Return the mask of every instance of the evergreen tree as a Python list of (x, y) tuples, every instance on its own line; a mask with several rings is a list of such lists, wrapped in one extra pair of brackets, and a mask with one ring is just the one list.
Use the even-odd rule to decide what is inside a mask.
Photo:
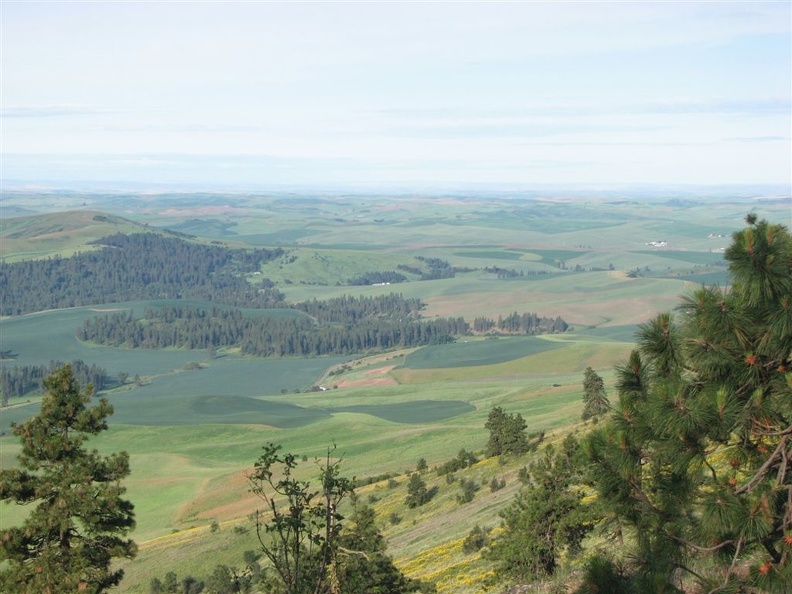
[(490, 412), (485, 426), (490, 432), (485, 454), (489, 457), (505, 454), (513, 454), (518, 455), (524, 453), (530, 449), (527, 437), (525, 432), (527, 425), (520, 413), (506, 414), (501, 407), (494, 407)]
[(604, 383), (601, 377), (589, 366), (585, 369), (583, 385), (584, 391), (583, 395), (584, 409), (582, 416), (583, 420), (603, 414), (608, 411), (610, 404), (604, 389)]
[[(666, 313), (639, 328), (637, 349), (617, 372), (618, 401), (606, 426), (594, 433), (587, 444), (600, 495), (622, 522), (635, 529), (635, 552), (626, 576), (638, 592), (681, 591), (693, 583), (704, 592), (792, 592), (792, 344), (792, 240), (788, 228), (750, 217), (725, 253), (733, 282), (729, 290), (705, 286), (682, 300), (677, 316)], [(587, 576), (588, 586), (597, 586), (597, 575), (617, 575), (600, 564)]]
[(410, 477), (407, 487), (408, 494), (405, 502), (409, 508), (413, 508), (421, 506), (431, 500), (434, 495), (433, 491), (428, 489), (426, 483), (418, 473), (413, 473)]
[[(239, 578), (233, 569), (225, 565), (217, 565), (214, 569), (212, 573), (207, 579), (204, 586), (206, 594), (236, 594), (242, 590)], [(183, 582), (183, 589), (185, 592), (189, 590), (191, 584)], [(198, 582), (194, 578), (192, 582)]]
[(491, 547), (488, 557), (496, 562), (496, 572), (499, 577), (527, 583), (555, 573), (562, 551), (573, 552), (579, 551), (581, 541), (594, 525), (595, 513), (581, 504), (582, 494), (578, 484), (583, 480), (585, 462), (582, 458), (580, 444), (571, 436), (567, 436), (558, 452), (552, 445), (547, 446), (542, 457), (526, 470), (526, 485), (507, 509), (502, 512), (503, 530)]
[(427, 593), (435, 589), (418, 581), (407, 578), (394, 564), (391, 558), (385, 554), (386, 543), (375, 523), (375, 514), (373, 509), (366, 506), (356, 508), (351, 518), (351, 526), (345, 529), (340, 540), (336, 581), (339, 587), (338, 591), (348, 594), (399, 594), (419, 591)]
[(126, 492), (120, 481), (130, 474), (128, 455), (124, 452), (101, 457), (96, 450), (86, 450), (83, 446), (86, 439), (107, 429), (106, 419), (113, 409), (104, 398), (96, 406), (88, 407), (93, 388), (81, 389), (69, 365), (64, 365), (44, 380), (45, 395), (42, 400), (40, 413), (12, 430), (21, 439), (20, 468), (0, 471), (0, 498), (4, 501), (36, 505), (21, 527), (0, 531), (0, 591), (8, 593), (59, 594), (78, 592), (93, 594), (103, 592), (121, 581), (123, 570), (110, 568), (113, 557), (134, 557), (137, 545), (124, 537), (135, 525), (132, 504), (121, 497)]

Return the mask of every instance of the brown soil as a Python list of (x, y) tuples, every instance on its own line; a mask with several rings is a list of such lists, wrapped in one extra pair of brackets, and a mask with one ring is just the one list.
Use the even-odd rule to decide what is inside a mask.
[(366, 377), (352, 380), (342, 380), (336, 384), (341, 388), (362, 387), (375, 386), (398, 385), (398, 382), (392, 377), (387, 374), (395, 367), (391, 365), (370, 370), (365, 373)]

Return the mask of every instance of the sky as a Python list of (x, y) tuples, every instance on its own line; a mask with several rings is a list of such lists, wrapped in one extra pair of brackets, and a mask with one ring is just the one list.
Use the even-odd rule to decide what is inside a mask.
[(401, 187), (434, 185), (463, 186), (642, 184), (775, 184), (789, 188), (792, 170), (792, 2), (776, 2), (44, 2), (3, 0), (0, 4), (0, 180), (4, 185), (91, 182), (253, 187), (371, 185)]

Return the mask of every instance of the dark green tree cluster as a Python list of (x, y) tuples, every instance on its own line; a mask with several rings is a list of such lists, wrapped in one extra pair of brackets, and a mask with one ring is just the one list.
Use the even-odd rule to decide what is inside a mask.
[(281, 249), (240, 250), (194, 243), (179, 238), (150, 233), (137, 233), (132, 235), (118, 234), (95, 241), (101, 249), (65, 258), (59, 257), (10, 263), (0, 262), (0, 315), (14, 315), (51, 309), (143, 299), (205, 299), (242, 307), (272, 307), (282, 302), (282, 296), (267, 280), (254, 287), (244, 278), (245, 274), (256, 270), (264, 263), (284, 255)]
[(564, 333), (568, 328), (567, 323), (559, 317), (554, 318), (546, 317), (530, 312), (521, 314), (514, 312), (505, 318), (500, 315), (497, 321), (486, 317), (476, 317), (473, 324), (473, 330), (478, 333), (484, 333), (496, 330), (508, 334), (520, 334), (535, 335), (553, 333)]
[(420, 263), (416, 266), (405, 264), (398, 264), (397, 269), (408, 273), (417, 276), (419, 281), (427, 281), (454, 278), (457, 273), (471, 272), (476, 269), (461, 267), (454, 267), (448, 262), (438, 258), (419, 256), (414, 257)]
[(480, 550), (484, 547), (489, 545), (491, 541), (490, 533), (491, 529), (483, 528), (477, 524), (468, 534), (463, 541), (463, 551), (468, 554), (470, 554)]
[(634, 537), (629, 562), (621, 568), (602, 557), (593, 562), (581, 593), (618, 585), (625, 592), (688, 592), (692, 590), (714, 593), (792, 592), (792, 270), (792, 240), (788, 228), (749, 216), (747, 228), (737, 233), (725, 254), (732, 280), (731, 288), (703, 287), (683, 299), (676, 315), (665, 313), (639, 328), (637, 349), (617, 372), (618, 399), (606, 425), (593, 434), (587, 445), (600, 498)]
[(113, 410), (104, 398), (90, 408), (91, 388), (81, 389), (67, 364), (44, 380), (45, 395), (42, 400), (40, 413), (13, 429), (22, 444), (18, 468), (0, 470), (0, 500), (20, 504), (36, 504), (22, 526), (0, 531), (0, 591), (10, 594), (68, 594), (80, 592), (98, 594), (119, 583), (123, 575), (122, 570), (111, 567), (112, 558), (135, 556), (136, 545), (125, 537), (135, 526), (132, 504), (123, 498), (125, 489), (120, 482), (130, 474), (128, 456), (125, 452), (103, 456), (83, 446), (86, 439), (107, 429), (106, 418)]
[[(180, 578), (175, 571), (168, 571), (162, 579), (155, 577), (151, 579), (149, 587), (149, 594), (247, 594), (253, 592), (260, 577), (258, 564), (254, 559), (250, 559), (245, 569), (241, 571), (223, 564), (217, 565), (205, 578), (199, 578), (189, 574)], [(246, 551), (247, 558), (252, 551)]]
[[(206, 587), (206, 582), (191, 575), (187, 575), (180, 579), (178, 575), (173, 571), (169, 571), (164, 575), (163, 579), (156, 577), (152, 578), (149, 589), (149, 594), (204, 594)], [(232, 594), (240, 591), (239, 589), (223, 590), (216, 590), (217, 594)]]
[(610, 403), (604, 388), (604, 383), (602, 379), (591, 367), (587, 367), (584, 373), (583, 388), (583, 395), (584, 409), (582, 415), (582, 419), (584, 420), (604, 414), (609, 410)]
[[(350, 354), (453, 342), (457, 336), (469, 334), (470, 328), (463, 318), (421, 318), (419, 312), (423, 305), (419, 299), (406, 299), (396, 294), (374, 297), (354, 297), (346, 295), (322, 301), (314, 300), (294, 304), (287, 307), (306, 313), (308, 317), (273, 315), (250, 316), (237, 309), (218, 307), (208, 309), (174, 306), (146, 310), (142, 318), (136, 318), (132, 312), (110, 314), (87, 319), (77, 333), (78, 339), (105, 345), (138, 348), (163, 348), (175, 346), (192, 349), (238, 348), (244, 353), (259, 356), (314, 356), (330, 354)], [(558, 319), (540, 318), (533, 313), (519, 317), (531, 327), (520, 331), (535, 334), (567, 326), (562, 322), (558, 327)]]
[(493, 266), (491, 267), (486, 267), (482, 270), (487, 273), (496, 275), (498, 279), (518, 278), (525, 275), (525, 272), (521, 270), (509, 269), (501, 268), (497, 266)]
[(410, 508), (414, 508), (419, 507), (427, 503), (437, 494), (437, 488), (428, 488), (426, 483), (418, 472), (411, 475), (407, 485), (407, 496), (405, 500), (406, 505)]
[(468, 452), (464, 447), (458, 453), (456, 457), (441, 464), (435, 469), (438, 476), (446, 475), (471, 466), (479, 461), (477, 457), (472, 452)]
[(528, 271), (512, 269), (507, 269), (496, 266), (486, 267), (482, 270), (487, 273), (496, 275), (498, 279), (512, 279), (528, 277), (532, 277), (549, 274), (546, 270), (528, 270)]
[(415, 259), (420, 261), (426, 268), (421, 272), (420, 281), (441, 279), (454, 278), (457, 270), (448, 262), (438, 258), (418, 256)]
[[(52, 361), (47, 365), (29, 365), (6, 367), (0, 368), (0, 391), (2, 395), (2, 406), (8, 405), (8, 398), (21, 397), (35, 390), (41, 390), (44, 379), (65, 364), (62, 362)], [(106, 369), (93, 364), (89, 365), (81, 360), (73, 360), (70, 365), (73, 374), (77, 382), (82, 385), (91, 385), (96, 393), (105, 387), (108, 380)]]
[(459, 483), (462, 492), (456, 496), (457, 503), (462, 504), (471, 502), (474, 498), (476, 493), (480, 490), (481, 486), (479, 483), (472, 479), (462, 479)]
[(407, 277), (402, 274), (395, 271), (369, 271), (355, 277), (348, 279), (346, 284), (353, 286), (365, 286), (379, 284), (401, 283), (408, 281)]
[(455, 336), (466, 333), (468, 327), (462, 318), (399, 319), (374, 317), (357, 319), (344, 324), (317, 324), (316, 320), (306, 317), (290, 317), (265, 315), (254, 317), (244, 315), (240, 310), (217, 308), (210, 310), (191, 308), (167, 307), (147, 310), (143, 318), (138, 319), (131, 313), (115, 313), (86, 320), (77, 333), (78, 339), (106, 345), (139, 348), (164, 348), (172, 346), (203, 349), (236, 347), (246, 354), (265, 357), (272, 356), (317, 356), (333, 354), (350, 354), (399, 348), (453, 342)]
[(290, 306), (307, 314), (322, 324), (354, 324), (360, 320), (374, 318), (399, 320), (416, 319), (420, 317), (420, 310), (426, 305), (418, 298), (406, 298), (396, 293), (391, 293), (387, 295), (371, 296), (358, 296), (344, 295), (323, 300), (314, 299), (294, 304)]
[(586, 534), (593, 528), (596, 515), (582, 504), (582, 492), (580, 488), (585, 476), (585, 463), (580, 445), (572, 436), (568, 436), (557, 450), (551, 444), (546, 447), (542, 456), (527, 468), (526, 485), (507, 509), (501, 514), (503, 521), (503, 531), (494, 541), (487, 555), (496, 563), (498, 576), (524, 584), (553, 575), (557, 570), (561, 554), (565, 551), (572, 556), (581, 550), (581, 543)]
[(497, 456), (507, 454), (520, 455), (530, 450), (530, 444), (526, 432), (527, 424), (519, 413), (508, 414), (501, 407), (497, 406), (490, 410), (485, 426), (489, 431), (489, 437), (485, 451), (488, 457)]

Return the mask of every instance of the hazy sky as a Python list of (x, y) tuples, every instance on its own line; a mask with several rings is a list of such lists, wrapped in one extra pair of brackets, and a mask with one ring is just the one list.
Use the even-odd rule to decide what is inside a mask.
[(613, 183), (712, 184), (790, 183), (792, 168), (792, 47), (790, 2), (479, 2), (475, 3), (381, 2), (332, 3), (64, 2), (2, 1), (2, 179), (119, 180), (153, 182), (267, 184), (420, 183), (608, 184)]

